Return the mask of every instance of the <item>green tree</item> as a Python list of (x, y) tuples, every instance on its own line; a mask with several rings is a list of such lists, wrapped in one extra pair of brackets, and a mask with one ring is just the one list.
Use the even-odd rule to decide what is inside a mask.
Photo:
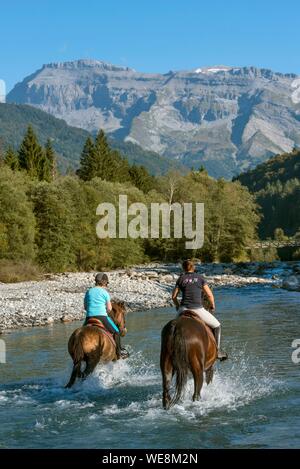
[(288, 236), (286, 236), (283, 229), (281, 228), (276, 228), (274, 231), (274, 240), (279, 241), (287, 241), (289, 239)]
[[(259, 218), (257, 214), (257, 207), (253, 196), (251, 196), (247, 189), (243, 188), (240, 183), (234, 183), (228, 182), (222, 179), (217, 181), (210, 177), (204, 172), (191, 172), (187, 175), (182, 177), (173, 197), (173, 201), (183, 204), (187, 202), (194, 203), (200, 202), (204, 203), (204, 246), (199, 250), (195, 250), (195, 252), (185, 251), (183, 240), (173, 240), (173, 245), (177, 248), (169, 253), (174, 257), (181, 258), (194, 256), (208, 262), (215, 261), (228, 261), (238, 260), (247, 256), (247, 249), (256, 237), (256, 229)], [(193, 223), (195, 229), (195, 212), (194, 210)]]
[(35, 244), (34, 240), (35, 230), (35, 219), (32, 206), (27, 196), (28, 182), (25, 176), (19, 172), (14, 172), (9, 168), (5, 166), (0, 170), (0, 258), (16, 260), (33, 260), (35, 252)]
[(56, 172), (56, 155), (54, 150), (50, 139), (47, 139), (47, 141), (44, 150), (43, 158), (40, 167), (40, 171), (39, 178), (40, 180), (44, 180), (49, 182), (53, 180), (55, 176)]
[(104, 166), (105, 178), (110, 181), (121, 182), (129, 181), (130, 179), (129, 170), (129, 166), (127, 160), (121, 157), (120, 153), (115, 150), (111, 150), (109, 157), (105, 160)]
[(109, 164), (111, 160), (110, 154), (111, 150), (107, 141), (104, 131), (101, 129), (98, 133), (95, 140), (94, 149), (95, 147), (93, 162), (93, 177), (99, 177), (103, 179), (107, 179), (106, 172), (107, 168), (109, 168)]
[(129, 172), (132, 184), (145, 193), (146, 193), (155, 188), (156, 187), (155, 182), (155, 178), (149, 174), (145, 168), (146, 167), (134, 165), (130, 167)]
[(39, 183), (33, 188), (32, 195), (32, 199), (34, 203), (34, 211), (37, 223), (36, 242), (38, 248), (37, 257), (39, 264), (48, 270), (54, 272), (70, 270), (74, 269), (76, 264), (75, 255), (73, 251), (72, 238), (74, 231), (74, 213), (71, 201), (68, 192), (59, 186), (59, 183), (48, 183), (43, 181)]
[(88, 137), (83, 148), (81, 155), (80, 163), (80, 167), (77, 173), (81, 179), (85, 180), (86, 181), (90, 180), (95, 176), (94, 165), (95, 149), (94, 144), (91, 137)]
[(26, 133), (20, 147), (18, 154), (19, 163), (20, 169), (23, 169), (27, 171), (30, 177), (39, 177), (44, 163), (44, 159), (43, 150), (39, 143), (36, 135), (31, 125), (29, 125)]
[(200, 165), (199, 170), (198, 168), (198, 172), (202, 173), (204, 173), (202, 172), (207, 173), (206, 169), (204, 165)]
[(10, 145), (6, 150), (4, 160), (5, 164), (13, 170), (15, 170), (19, 169), (19, 162), (17, 153), (14, 150)]

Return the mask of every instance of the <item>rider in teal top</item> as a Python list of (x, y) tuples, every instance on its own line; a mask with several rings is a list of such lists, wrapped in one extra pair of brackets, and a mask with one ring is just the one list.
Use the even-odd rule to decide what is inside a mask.
[(84, 300), (84, 305), (86, 312), (85, 325), (89, 318), (95, 318), (101, 321), (106, 329), (113, 334), (116, 344), (116, 350), (118, 358), (125, 358), (125, 351), (128, 357), (128, 353), (121, 347), (120, 338), (120, 330), (108, 314), (112, 309), (110, 296), (107, 290), (108, 280), (108, 276), (104, 273), (98, 273), (95, 278), (95, 286), (87, 290)]
[(110, 295), (104, 287), (96, 286), (91, 288), (86, 292), (84, 302), (85, 308), (87, 315), (87, 317), (103, 315), (107, 316), (107, 305), (110, 301)]

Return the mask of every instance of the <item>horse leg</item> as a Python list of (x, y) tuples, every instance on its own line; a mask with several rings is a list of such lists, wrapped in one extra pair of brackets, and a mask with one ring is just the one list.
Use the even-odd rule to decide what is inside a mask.
[(81, 361), (74, 364), (70, 379), (68, 383), (65, 387), (66, 388), (71, 388), (75, 382), (76, 378), (78, 377), (78, 378), (82, 376), (81, 369)]
[(194, 380), (194, 388), (193, 401), (197, 401), (200, 399), (200, 395), (203, 384), (203, 367), (197, 362), (192, 364), (191, 369)]
[(212, 365), (205, 373), (205, 377), (207, 385), (211, 383), (213, 379), (214, 371), (214, 369)]
[(173, 368), (171, 358), (170, 356), (164, 356), (161, 361), (161, 367), (163, 383), (163, 408), (167, 410), (168, 409), (169, 409), (171, 399), (170, 392), (170, 387), (172, 379), (173, 373)]
[(100, 360), (100, 351), (101, 350), (97, 349), (87, 354), (85, 359), (86, 361), (86, 367), (83, 373), (83, 379), (86, 379), (88, 375), (92, 373), (99, 362)]

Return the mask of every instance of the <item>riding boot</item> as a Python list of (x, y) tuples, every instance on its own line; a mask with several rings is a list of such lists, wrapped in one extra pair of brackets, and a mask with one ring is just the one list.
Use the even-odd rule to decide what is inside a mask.
[(214, 328), (214, 334), (217, 346), (218, 353), (218, 357), (217, 358), (221, 361), (226, 360), (228, 357), (227, 353), (220, 350), (221, 332), (221, 326)]
[(114, 335), (114, 339), (116, 343), (116, 351), (117, 359), (123, 358), (121, 359), (128, 358), (129, 354), (125, 349), (121, 347), (121, 339), (119, 334), (115, 333)]

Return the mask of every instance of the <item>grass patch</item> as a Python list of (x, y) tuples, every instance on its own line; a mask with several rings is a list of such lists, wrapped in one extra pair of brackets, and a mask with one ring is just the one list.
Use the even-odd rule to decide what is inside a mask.
[(34, 280), (40, 280), (43, 274), (41, 270), (38, 266), (27, 261), (15, 261), (3, 259), (0, 262), (0, 283), (11, 283), (27, 281)]

